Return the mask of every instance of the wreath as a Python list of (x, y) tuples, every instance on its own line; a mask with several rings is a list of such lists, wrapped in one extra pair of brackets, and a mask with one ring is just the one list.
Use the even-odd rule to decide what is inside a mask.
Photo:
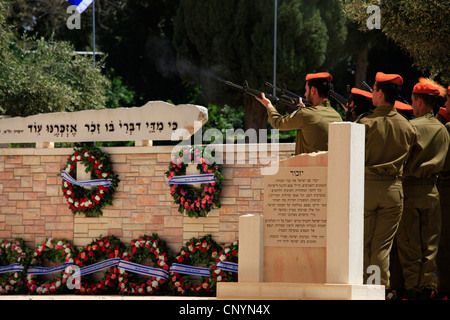
[[(191, 280), (188, 274), (180, 272), (175, 269), (176, 264), (180, 264), (183, 266), (201, 266), (201, 268), (210, 268), (215, 262), (222, 247), (213, 240), (211, 235), (206, 235), (199, 239), (193, 238), (185, 244), (177, 255), (174, 263), (171, 268), (169, 285), (172, 291), (173, 295), (215, 295), (215, 289), (212, 285), (211, 278), (210, 276), (201, 276), (201, 279), (198, 284), (194, 284)], [(206, 273), (210, 274), (208, 269)]]
[[(27, 280), (28, 291), (31, 293), (44, 294), (59, 294), (64, 293), (69, 290), (67, 286), (67, 280), (71, 274), (64, 271), (69, 264), (73, 263), (73, 259), (76, 254), (76, 250), (69, 241), (50, 238), (44, 241), (42, 245), (38, 246), (33, 253), (28, 271)], [(30, 272), (33, 267), (42, 267), (47, 261), (53, 263), (60, 263), (61, 269), (56, 277), (49, 280), (45, 280), (44, 277)], [(68, 264), (66, 267), (63, 263)]]
[(89, 217), (102, 216), (102, 209), (113, 202), (113, 195), (120, 181), (117, 175), (115, 175), (112, 169), (112, 163), (109, 155), (103, 152), (98, 148), (94, 146), (84, 145), (79, 145), (74, 148), (74, 153), (68, 158), (67, 165), (62, 169), (76, 181), (76, 169), (77, 163), (85, 164), (86, 172), (91, 172), (92, 179), (98, 179), (103, 180), (108, 179), (112, 181), (109, 187), (101, 185), (87, 189), (82, 186), (75, 184), (63, 179), (62, 184), (62, 188), (64, 196), (69, 204), (71, 210), (74, 214), (79, 213)]
[(218, 255), (215, 265), (212, 266), (211, 271), (211, 286), (214, 287), (216, 286), (217, 282), (232, 282), (236, 281), (237, 273), (232, 271), (228, 271), (221, 268), (217, 265), (221, 262), (227, 262), (238, 263), (238, 241), (236, 240), (231, 244), (223, 249)]
[[(77, 293), (84, 294), (107, 294), (116, 293), (119, 271), (117, 266), (122, 255), (126, 248), (124, 244), (115, 236), (107, 236), (93, 241), (85, 247), (80, 250), (74, 260), (75, 264), (80, 268), (81, 276), (79, 288), (77, 289)], [(111, 261), (111, 267), (107, 267), (102, 279), (98, 282), (92, 277), (92, 273), (84, 274), (83, 268), (90, 266), (94, 269), (96, 263), (100, 263), (104, 260), (108, 260), (111, 259), (116, 259)], [(104, 269), (99, 267), (99, 271)]]
[(214, 174), (215, 182), (201, 184), (200, 188), (195, 188), (191, 185), (185, 184), (172, 184), (170, 191), (175, 203), (179, 205), (178, 212), (185, 213), (190, 217), (206, 217), (209, 212), (215, 207), (220, 208), (221, 205), (219, 199), (221, 191), (221, 184), (224, 178), (221, 172), (223, 166), (215, 162), (213, 154), (205, 147), (193, 146), (183, 149), (179, 152), (178, 157), (174, 158), (169, 165), (169, 169), (165, 173), (166, 177), (170, 179), (176, 176), (186, 175), (186, 169), (189, 164), (193, 163), (197, 163), (197, 170), (202, 174)]
[(0, 266), (8, 266), (11, 264), (17, 264), (21, 266), (17, 270), (4, 273), (5, 274), (0, 274), (0, 294), (7, 294), (13, 292), (20, 292), (24, 286), (26, 279), (26, 271), (29, 263), (29, 259), (31, 250), (26, 246), (24, 240), (20, 238), (17, 238), (11, 241), (9, 240), (3, 240), (0, 244)]
[[(173, 259), (167, 246), (166, 242), (160, 239), (156, 233), (151, 236), (144, 235), (130, 242), (130, 245), (124, 253), (122, 257), (123, 260), (138, 264), (148, 257), (153, 263), (155, 267), (163, 270), (168, 271)], [(149, 276), (148, 280), (138, 280), (135, 273), (129, 271), (119, 266), (119, 270), (120, 274), (119, 279), (119, 289), (121, 294), (128, 295), (152, 295), (162, 291), (162, 290), (167, 283), (167, 277)]]

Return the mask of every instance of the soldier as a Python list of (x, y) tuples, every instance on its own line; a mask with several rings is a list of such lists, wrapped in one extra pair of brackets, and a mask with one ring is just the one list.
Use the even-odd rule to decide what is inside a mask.
[[(443, 170), (439, 176), (438, 190), (439, 190), (441, 210), (441, 234), (439, 247), (436, 260), (438, 281), (438, 292), (441, 297), (450, 297), (450, 152), (448, 152)], [(450, 114), (450, 85), (447, 91), (445, 107), (447, 114)], [(446, 129), (450, 134), (450, 122), (446, 124)]]
[(352, 113), (352, 117), (354, 121), (358, 121), (358, 118), (365, 115), (370, 112), (374, 109), (372, 102), (372, 93), (367, 91), (356, 88), (351, 89), (351, 94), (349, 98), (350, 103), (350, 107), (353, 107)]
[(412, 104), (415, 118), (410, 121), (416, 132), (416, 140), (412, 148), (410, 157), (405, 167), (403, 176), (404, 204), (404, 209), (397, 236), (397, 242), (399, 258), (405, 281), (404, 288), (407, 299), (430, 298), (432, 292), (437, 288), (436, 267), (436, 255), (438, 250), (441, 222), (441, 216), (439, 194), (437, 187), (437, 176), (442, 170), (447, 155), (450, 137), (444, 126), (434, 115), (433, 110), (436, 98), (439, 94), (439, 90), (432, 85), (417, 83), (414, 88), (412, 94)]
[(328, 100), (328, 96), (332, 80), (332, 76), (328, 73), (307, 74), (305, 89), (306, 89), (305, 98), (313, 105), (306, 107), (302, 104), (298, 109), (289, 115), (284, 116), (280, 115), (267, 98), (262, 93), (262, 98), (257, 98), (267, 109), (270, 124), (276, 129), (283, 130), (297, 130), (295, 154), (319, 152), (328, 150), (328, 123), (341, 122), (342, 118), (336, 110), (332, 108)]
[(450, 114), (447, 113), (447, 108), (443, 107), (441, 107), (436, 117), (441, 123), (445, 125), (446, 124), (450, 121)]
[(388, 289), (390, 284), (390, 277), (389, 268), (391, 247), (400, 221), (403, 208), (403, 190), (401, 180), (404, 166), (415, 138), (415, 132), (408, 120), (398, 113), (394, 105), (398, 95), (399, 88), (403, 83), (402, 77), (395, 74), (385, 74), (380, 72), (376, 74), (372, 102), (376, 108), (370, 113), (360, 119), (359, 123), (364, 124), (366, 128), (365, 155), (365, 191), (364, 214), (364, 267), (365, 283), (368, 277), (367, 270), (369, 266), (378, 266), (380, 270), (380, 283)]

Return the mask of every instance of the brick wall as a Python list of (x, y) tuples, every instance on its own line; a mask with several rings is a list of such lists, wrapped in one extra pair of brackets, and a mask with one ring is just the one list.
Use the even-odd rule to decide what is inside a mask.
[[(220, 243), (228, 243), (238, 239), (238, 215), (253, 213), (263, 214), (263, 178), (260, 173), (261, 164), (249, 164), (249, 153), (246, 151), (245, 164), (229, 163), (226, 157), (223, 172), (225, 179), (221, 196), (221, 208), (211, 211), (208, 217), (196, 219), (181, 215), (170, 194), (164, 173), (168, 167), (172, 147), (118, 147), (101, 149), (110, 155), (114, 165), (114, 172), (118, 174), (121, 181), (114, 197), (114, 203), (103, 211), (103, 217), (87, 217), (72, 214), (62, 194), (60, 171), (66, 164), (68, 156), (73, 153), (73, 149), (14, 149), (0, 148), (0, 240), (22, 237), (32, 249), (48, 237), (70, 240), (77, 246), (82, 246), (101, 236), (114, 235), (118, 237), (127, 245), (133, 238), (145, 234), (158, 233), (175, 252), (190, 238), (210, 234)], [(288, 157), (294, 152), (294, 144), (280, 144), (280, 159)], [(234, 159), (238, 158), (235, 152)]]

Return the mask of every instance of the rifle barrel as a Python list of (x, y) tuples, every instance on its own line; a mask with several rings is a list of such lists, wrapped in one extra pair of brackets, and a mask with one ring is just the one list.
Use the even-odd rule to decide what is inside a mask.
[(340, 104), (344, 107), (347, 107), (348, 101), (348, 100), (334, 91), (332, 90), (331, 89), (329, 93), (332, 98), (333, 98)]

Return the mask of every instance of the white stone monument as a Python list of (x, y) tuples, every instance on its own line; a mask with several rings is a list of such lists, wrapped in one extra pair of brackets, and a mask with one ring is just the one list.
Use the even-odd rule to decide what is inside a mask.
[[(279, 167), (288, 167), (294, 174), (310, 167), (323, 167), (325, 162), (327, 169), (327, 198), (325, 206), (318, 200), (309, 203), (317, 203), (326, 208), (326, 221), (315, 221), (326, 225), (326, 239), (322, 239), (320, 233), (311, 216), (299, 216), (298, 212), (314, 214), (310, 206), (299, 206), (293, 208), (307, 208), (306, 212), (299, 209), (288, 218), (311, 219), (310, 228), (303, 228), (300, 220), (291, 225), (291, 220), (287, 221), (280, 217), (288, 217), (289, 211), (282, 210), (278, 216), (280, 229), (278, 233), (285, 241), (278, 244), (273, 243), (277, 233), (270, 229), (268, 224), (276, 221), (267, 221), (262, 215), (245, 215), (240, 217), (239, 230), (239, 270), (237, 283), (218, 283), (217, 299), (274, 299), (356, 300), (385, 300), (385, 287), (381, 285), (363, 285), (363, 249), (364, 169), (365, 131), (363, 125), (345, 122), (330, 124), (329, 137), (329, 152), (295, 156)], [(318, 183), (317, 188), (311, 184), (312, 189), (317, 189), (324, 186)], [(293, 170), (293, 164), (298, 164), (297, 170)], [(312, 241), (307, 245), (306, 239), (321, 241)], [(285, 195), (286, 204), (290, 198)], [(264, 215), (270, 209), (265, 207)], [(269, 239), (267, 232), (274, 237)], [(293, 242), (302, 239), (306, 242)], [(291, 204), (287, 209), (293, 209)]]
[(186, 104), (182, 105), (174, 105), (160, 101), (152, 101), (140, 107), (93, 110), (40, 114), (27, 117), (0, 118), (0, 144), (11, 143), (36, 143), (38, 148), (51, 148), (54, 142), (83, 142), (106, 141), (136, 141), (137, 146), (151, 145), (150, 141), (163, 140), (170, 141), (175, 137), (179, 140), (184, 140), (190, 137), (208, 121), (208, 110), (204, 107)]

